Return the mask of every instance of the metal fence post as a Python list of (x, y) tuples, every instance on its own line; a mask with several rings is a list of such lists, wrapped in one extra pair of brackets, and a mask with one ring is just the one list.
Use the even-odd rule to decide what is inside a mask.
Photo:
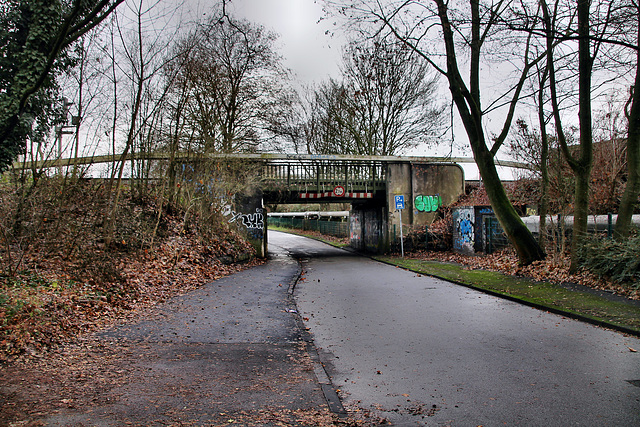
[(558, 224), (558, 241), (559, 243), (562, 241), (563, 235), (561, 222), (562, 220), (562, 215), (560, 214), (558, 214), (557, 222)]
[(487, 254), (491, 254), (493, 251), (493, 232), (492, 234), (493, 226), (493, 218), (491, 217), (487, 217), (486, 219), (485, 226), (486, 230), (485, 231), (485, 237), (487, 240)]
[(429, 248), (429, 242), (428, 225), (425, 225), (425, 250), (428, 250)]

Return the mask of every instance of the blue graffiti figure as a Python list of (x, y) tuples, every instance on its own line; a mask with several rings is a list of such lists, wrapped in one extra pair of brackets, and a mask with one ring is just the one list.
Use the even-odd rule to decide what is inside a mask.
[(474, 224), (471, 220), (471, 215), (467, 213), (467, 218), (464, 218), (458, 221), (458, 229), (459, 235), (462, 241), (466, 243), (472, 243), (474, 239)]

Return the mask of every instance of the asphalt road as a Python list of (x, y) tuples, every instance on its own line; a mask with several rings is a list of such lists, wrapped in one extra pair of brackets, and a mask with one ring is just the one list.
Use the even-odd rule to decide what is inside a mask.
[(502, 425), (553, 426), (640, 426), (640, 351), (640, 339), (617, 333), (487, 295), (437, 279), (422, 276), (296, 236), (270, 232), (270, 245), (284, 248), (303, 261), (304, 278), (297, 285), (295, 295), (298, 308), (323, 358), (334, 385), (339, 388), (346, 408), (358, 407), (375, 411), (397, 425), (497, 426)]
[[(268, 263), (223, 278), (160, 304), (138, 321), (125, 323), (98, 334), (89, 360), (83, 360), (78, 372), (65, 379), (67, 388), (74, 390), (69, 406), (43, 419), (42, 424), (52, 426), (161, 426), (269, 426), (286, 425), (306, 427), (329, 416), (327, 402), (307, 354), (306, 342), (301, 337), (302, 331), (295, 315), (288, 287), (298, 278), (299, 264), (289, 257), (274, 250)], [(88, 379), (97, 371), (96, 380)]]

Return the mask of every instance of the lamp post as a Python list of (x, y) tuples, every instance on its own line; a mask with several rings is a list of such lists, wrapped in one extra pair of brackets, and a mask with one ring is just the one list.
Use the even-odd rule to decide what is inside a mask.
[[(77, 128), (74, 126), (69, 126), (65, 124), (68, 123), (68, 115), (69, 109), (74, 103), (69, 101), (66, 97), (62, 97), (63, 107), (63, 124), (55, 127), (58, 144), (58, 160), (62, 159), (62, 135), (67, 134), (73, 134), (74, 132), (67, 129)], [(58, 168), (59, 174), (62, 174), (62, 165), (60, 164)]]

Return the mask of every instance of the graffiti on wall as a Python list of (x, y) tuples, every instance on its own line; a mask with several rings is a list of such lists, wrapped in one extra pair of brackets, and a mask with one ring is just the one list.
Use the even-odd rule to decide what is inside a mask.
[(254, 213), (245, 214), (233, 211), (231, 204), (226, 204), (222, 214), (227, 218), (229, 223), (235, 223), (242, 224), (247, 230), (250, 237), (256, 239), (262, 239), (264, 236), (264, 212), (262, 208), (256, 208)]
[(442, 200), (439, 194), (429, 196), (419, 195), (415, 197), (414, 202), (415, 209), (419, 212), (435, 212), (442, 204)]
[(453, 211), (454, 230), (454, 249), (465, 252), (473, 252), (473, 247), (475, 240), (475, 216), (473, 208), (460, 208)]
[(251, 214), (246, 214), (242, 216), (242, 223), (247, 229), (254, 238), (258, 239), (263, 239), (264, 229), (264, 221), (263, 210), (260, 208), (256, 208), (256, 212)]
[(357, 249), (362, 249), (363, 245), (362, 238), (362, 230), (361, 219), (362, 211), (352, 211), (350, 214), (350, 236), (351, 246)]
[(380, 227), (380, 223), (377, 211), (373, 210), (367, 210), (364, 214), (364, 244), (366, 249), (372, 251), (376, 251), (378, 247), (381, 232)]

